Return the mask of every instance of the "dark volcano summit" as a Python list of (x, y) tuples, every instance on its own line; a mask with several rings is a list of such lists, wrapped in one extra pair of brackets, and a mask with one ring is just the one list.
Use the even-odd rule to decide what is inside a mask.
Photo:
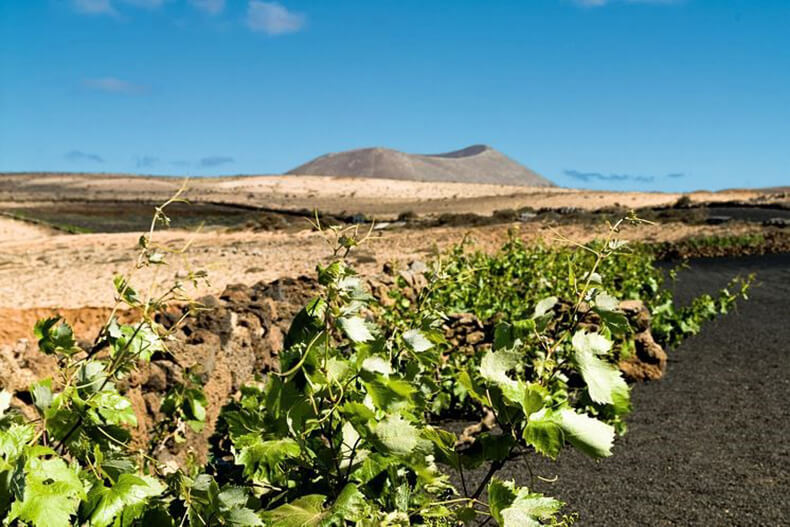
[(386, 148), (365, 148), (323, 155), (286, 173), (288, 174), (360, 177), (418, 181), (429, 181), (474, 183), (529, 186), (554, 186), (550, 181), (487, 145), (473, 145), (460, 150), (439, 154), (410, 154)]

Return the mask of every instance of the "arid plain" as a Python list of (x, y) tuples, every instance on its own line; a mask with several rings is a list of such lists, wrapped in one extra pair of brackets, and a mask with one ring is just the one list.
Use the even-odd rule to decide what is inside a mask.
[(514, 227), (523, 238), (553, 243), (562, 236), (581, 242), (599, 236), (606, 218), (629, 211), (671, 211), (682, 197), (693, 207), (623, 233), (628, 240), (673, 241), (696, 236), (763, 232), (767, 227), (756, 221), (709, 221), (705, 206), (738, 205), (784, 215), (790, 199), (784, 189), (678, 193), (609, 192), (555, 188), (290, 175), (184, 179), (102, 174), (0, 174), (0, 309), (7, 323), (0, 333), (4, 344), (29, 334), (37, 317), (69, 309), (68, 318), (93, 320), (92, 311), (102, 312), (114, 303), (112, 277), (132, 267), (140, 231), (146, 230), (156, 204), (164, 202), (186, 184), (184, 196), (189, 202), (169, 209), (174, 224), (155, 233), (154, 241), (175, 251), (188, 247), (166, 268), (145, 268), (136, 278), (142, 282), (171, 279), (193, 268), (207, 271), (209, 280), (189, 292), (197, 296), (220, 293), (230, 283), (250, 284), (312, 273), (316, 265), (330, 254), (322, 234), (312, 226), (317, 211), (325, 221), (337, 224), (358, 224), (361, 231), (373, 229), (366, 243), (351, 254), (361, 273), (376, 273), (385, 262), (404, 262), (425, 258), (470, 236), (483, 250), (498, 247)]
[[(757, 206), (787, 206), (790, 201), (783, 189), (680, 193), (607, 192), (565, 189), (311, 176), (252, 176), (187, 180), (184, 196), (191, 204), (172, 209), (173, 228), (158, 231), (154, 239), (175, 250), (189, 244), (182, 260), (192, 268), (208, 270), (211, 286), (197, 293), (221, 291), (228, 283), (260, 281), (312, 272), (316, 262), (329, 254), (321, 234), (311, 226), (314, 212), (374, 230), (367, 243), (355, 252), (363, 271), (393, 260), (408, 261), (460, 241), (469, 234), (485, 247), (497, 246), (513, 226), (525, 237), (552, 241), (558, 231), (575, 240), (586, 240), (599, 234), (594, 214), (578, 218), (579, 213), (671, 207), (684, 195), (694, 204), (740, 203)], [(111, 280), (114, 273), (123, 272), (132, 262), (139, 233), (146, 228), (156, 204), (164, 202), (185, 184), (183, 179), (112, 175), (33, 174), (0, 176), (0, 284), (0, 308), (11, 308), (107, 306), (113, 303)], [(733, 221), (717, 226), (704, 221), (664, 221), (624, 234), (639, 239), (661, 241), (711, 233), (761, 231), (762, 225)], [(183, 226), (179, 220), (188, 214), (192, 221)], [(123, 218), (130, 222), (112, 227)], [(536, 213), (558, 212), (544, 217)]]

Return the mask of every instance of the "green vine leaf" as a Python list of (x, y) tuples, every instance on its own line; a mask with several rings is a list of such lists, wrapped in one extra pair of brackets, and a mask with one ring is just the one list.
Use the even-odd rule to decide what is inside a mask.
[(529, 416), (523, 435), (523, 438), (526, 443), (534, 447), (536, 451), (552, 459), (556, 459), (564, 444), (565, 440), (562, 429), (553, 413), (545, 409), (543, 409)]
[(157, 352), (165, 352), (165, 347), (158, 334), (153, 330), (149, 324), (142, 322), (135, 326), (127, 325), (120, 326), (121, 336), (113, 342), (111, 350), (111, 356), (115, 357), (120, 352), (127, 352), (138, 359), (146, 362), (150, 361), (152, 355)]
[(405, 410), (413, 407), (413, 395), (416, 390), (413, 384), (401, 379), (386, 376), (377, 373), (371, 381), (363, 383), (370, 398), (376, 408), (386, 411)]
[(28, 442), (32, 440), (35, 435), (35, 429), (33, 425), (12, 423), (6, 430), (0, 429), (0, 471), (13, 469), (16, 461), (23, 453)]
[(299, 445), (294, 439), (286, 438), (271, 440), (267, 440), (257, 437), (250, 445), (243, 447), (236, 457), (237, 463), (244, 466), (244, 474), (262, 483), (269, 483), (279, 479), (279, 474), (281, 467), (281, 463), (287, 459), (299, 456), (301, 449)]
[(370, 505), (368, 500), (355, 484), (350, 483), (345, 486), (336, 500), (332, 508), (333, 515), (337, 516), (340, 521), (347, 521), (358, 522), (366, 518), (369, 514)]
[(264, 512), (264, 518), (270, 527), (315, 527), (321, 525), (326, 517), (328, 513), (324, 510), (323, 505), (326, 500), (326, 496), (313, 494), (304, 496), (290, 503), (282, 505), (270, 511)]
[(339, 319), (339, 323), (344, 332), (351, 341), (359, 343), (371, 341), (375, 339), (363, 319), (357, 316), (352, 316), (350, 317), (344, 317)]
[(516, 381), (508, 376), (508, 371), (515, 369), (521, 364), (521, 354), (512, 349), (502, 349), (500, 350), (487, 352), (483, 357), (480, 363), (480, 374), (482, 378), (497, 385), (504, 386), (510, 386), (514, 385)]
[(432, 342), (426, 338), (426, 337), (420, 330), (414, 329), (404, 331), (403, 336), (404, 342), (415, 352), (419, 353), (424, 352), (430, 349), (434, 346)]
[(424, 446), (426, 441), (420, 438), (419, 431), (416, 426), (404, 419), (401, 415), (396, 414), (389, 416), (374, 426), (373, 430), (376, 437), (388, 452), (400, 456), (407, 456), (418, 448), (418, 446)]
[(544, 315), (556, 305), (559, 299), (555, 296), (550, 296), (539, 301), (536, 305), (532, 314), (532, 318), (538, 318)]
[(124, 425), (137, 426), (137, 420), (131, 403), (127, 398), (122, 396), (117, 392), (113, 390), (105, 390), (95, 394), (89, 399), (88, 404), (98, 412), (106, 423), (114, 425)]
[(246, 508), (234, 508), (222, 514), (225, 524), (231, 527), (256, 527), (263, 526), (263, 522), (252, 509)]
[(615, 434), (614, 427), (589, 416), (585, 414), (580, 414), (568, 408), (558, 411), (558, 424), (563, 430), (565, 439), (578, 449), (586, 454), (596, 458), (610, 456)]
[(72, 329), (66, 322), (56, 325), (61, 319), (59, 316), (37, 321), (34, 328), (34, 334), (38, 341), (39, 349), (46, 354), (62, 353), (66, 355), (70, 355), (81, 350), (76, 345)]
[(379, 356), (372, 356), (365, 359), (362, 364), (362, 369), (372, 373), (379, 373), (385, 376), (389, 376), (393, 371), (391, 364), (386, 358)]
[(618, 368), (614, 365), (596, 357), (596, 353), (603, 354), (611, 348), (611, 343), (601, 336), (595, 333), (587, 333), (580, 331), (574, 335), (572, 342), (575, 349), (575, 359), (580, 372), (586, 384), (591, 399), (596, 403), (614, 405), (616, 401), (621, 405), (628, 404), (629, 396), (629, 389)]
[(619, 306), (619, 302), (618, 299), (604, 291), (600, 291), (595, 297), (594, 302), (594, 306), (598, 309), (604, 311), (613, 312), (617, 310)]
[(92, 527), (105, 527), (111, 524), (116, 517), (124, 510), (124, 520), (131, 520), (142, 514), (143, 509), (138, 507), (136, 511), (129, 511), (136, 506), (146, 503), (149, 498), (161, 495), (166, 487), (150, 476), (122, 473), (111, 487), (106, 487), (98, 484), (91, 488), (84, 506), (85, 512), (84, 516), (88, 519)]
[(115, 288), (119, 298), (121, 299), (129, 305), (138, 305), (142, 300), (137, 292), (128, 282), (123, 276), (116, 275), (113, 280)]
[(516, 487), (514, 481), (503, 481), (493, 477), (488, 486), (489, 507), (492, 515), (499, 525), (505, 527), (538, 527), (542, 524), (540, 520), (548, 519), (558, 512), (563, 505), (560, 501), (535, 493), (531, 493), (528, 489), (521, 487)]
[(572, 338), (572, 345), (574, 349), (580, 352), (587, 353), (594, 355), (605, 355), (609, 353), (612, 348), (612, 342), (602, 335), (595, 332), (588, 332), (585, 330), (580, 330), (575, 332)]
[[(31, 386), (30, 391), (34, 404), (38, 411), (43, 415), (45, 414), (51, 405), (53, 400), (53, 395), (51, 389), (52, 379), (46, 379), (36, 383)], [(2, 415), (2, 411), (0, 409), (0, 415)]]
[(68, 466), (65, 461), (59, 458), (47, 459), (32, 457), (25, 466), (24, 494), (22, 500), (13, 501), (7, 521), (18, 519), (29, 523), (36, 527), (67, 527), (71, 525), (70, 517), (76, 513), (80, 500), (86, 498), (86, 494), (75, 467)]

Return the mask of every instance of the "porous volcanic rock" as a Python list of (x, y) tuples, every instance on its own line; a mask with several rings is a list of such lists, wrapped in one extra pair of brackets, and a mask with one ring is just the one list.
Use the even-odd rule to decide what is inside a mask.
[(619, 306), (629, 320), (629, 322), (636, 332), (634, 336), (635, 354), (627, 359), (620, 361), (618, 366), (626, 378), (632, 381), (656, 380), (662, 378), (666, 369), (667, 361), (667, 354), (660, 345), (656, 343), (652, 335), (650, 323), (651, 318), (649, 310), (640, 300), (627, 300), (621, 302)]
[[(191, 454), (204, 461), (220, 408), (247, 382), (276, 368), (284, 337), (293, 318), (318, 292), (320, 286), (314, 278), (303, 276), (253, 284), (231, 284), (218, 296), (209, 296), (199, 299), (204, 308), (176, 331), (168, 345), (169, 354), (156, 353), (151, 361), (117, 384), (129, 398), (137, 414), (138, 425), (133, 431), (134, 446), (143, 447), (149, 443), (153, 424), (162, 418), (159, 410), (162, 398), (170, 387), (184, 382), (183, 369), (190, 368), (202, 377), (208, 402), (206, 425), (202, 431), (182, 430), (187, 441), (179, 443), (169, 441), (162, 445), (156, 455), (161, 461), (183, 464)], [(55, 358), (41, 354), (33, 343), (22, 340), (15, 346), (0, 346), (0, 387), (16, 395), (13, 404), (27, 413), (33, 412), (27, 391), (30, 384), (41, 378), (52, 376), (56, 369)], [(631, 381), (661, 378), (666, 365), (666, 355), (650, 334), (650, 314), (641, 302), (627, 301), (619, 305), (636, 332), (634, 356), (618, 364), (626, 377)], [(415, 302), (421, 290), (428, 285), (428, 266), (416, 260), (401, 269), (385, 264), (384, 272), (368, 278), (367, 283), (376, 298), (383, 304), (394, 301), (389, 294), (396, 286), (400, 296)], [(447, 316), (442, 329), (453, 353), (473, 353), (492, 347), (495, 320), (483, 321), (471, 313), (454, 313)], [(158, 322), (167, 328), (181, 317), (183, 308), (174, 308), (158, 316)], [(583, 321), (587, 327), (596, 328), (600, 323), (591, 311), (590, 319)], [(568, 312), (571, 304), (560, 301), (557, 312)], [(95, 335), (77, 333), (78, 338), (92, 339)], [(132, 318), (127, 312), (123, 318)]]
[[(218, 297), (206, 296), (199, 301), (206, 307), (179, 329), (173, 342), (169, 347), (171, 357), (163, 357), (145, 366), (131, 378), (126, 393), (134, 404), (139, 423), (135, 438), (142, 445), (148, 440), (147, 431), (159, 418), (159, 404), (163, 385), (168, 387), (183, 381), (181, 374), (183, 367), (194, 368), (205, 380), (204, 390), (208, 403), (206, 427), (199, 433), (186, 428), (187, 443), (201, 460), (206, 456), (209, 437), (213, 431), (220, 408), (236, 393), (243, 384), (252, 380), (255, 376), (277, 368), (277, 358), (283, 344), (283, 336), (295, 315), (317, 293), (318, 285), (315, 279), (303, 276), (296, 278), (284, 278), (269, 282), (261, 282), (251, 286), (240, 284), (229, 285)], [(167, 443), (157, 455), (161, 461), (183, 462), (186, 455), (184, 444)], [(180, 317), (179, 312), (162, 315), (161, 323), (166, 327)]]

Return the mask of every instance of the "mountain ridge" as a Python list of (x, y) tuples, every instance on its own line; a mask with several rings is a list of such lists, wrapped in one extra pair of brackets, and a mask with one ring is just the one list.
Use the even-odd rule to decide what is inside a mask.
[(483, 144), (476, 144), (458, 150), (435, 154), (411, 154), (388, 148), (380, 147), (362, 148), (324, 154), (285, 173), (290, 175), (345, 176), (400, 180), (475, 183), (540, 187), (555, 186), (552, 182), (493, 148)]

